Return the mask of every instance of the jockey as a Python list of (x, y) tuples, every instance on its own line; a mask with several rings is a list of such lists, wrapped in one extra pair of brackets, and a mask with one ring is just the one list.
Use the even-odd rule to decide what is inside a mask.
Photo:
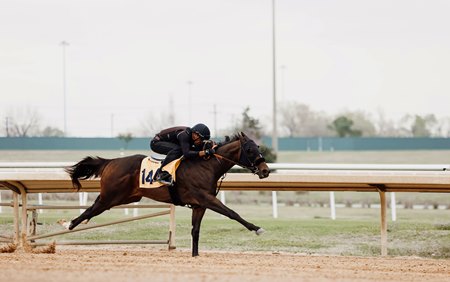
[(183, 126), (173, 127), (165, 129), (158, 133), (150, 142), (150, 148), (157, 153), (167, 155), (161, 165), (161, 167), (155, 178), (155, 180), (163, 184), (172, 185), (173, 183), (172, 176), (167, 171), (161, 170), (165, 165), (182, 156), (186, 159), (193, 159), (213, 155), (215, 152), (214, 148), (203, 150), (203, 141), (210, 139), (210, 130), (206, 125), (199, 123), (191, 128)]

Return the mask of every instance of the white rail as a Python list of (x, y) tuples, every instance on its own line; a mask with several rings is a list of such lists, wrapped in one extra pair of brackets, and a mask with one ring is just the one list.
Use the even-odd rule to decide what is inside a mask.
[(268, 164), (270, 169), (285, 170), (361, 170), (382, 171), (386, 170), (391, 171), (443, 171), (450, 170), (450, 164), (309, 164), (287, 163), (272, 163)]
[[(268, 165), (270, 169), (275, 170), (379, 170), (402, 171), (443, 171), (450, 170), (450, 164), (321, 164), (323, 163), (313, 164), (287, 163), (269, 163)], [(0, 169), (5, 168), (62, 168), (76, 164), (73, 162), (0, 162)], [(234, 166), (233, 169), (240, 169), (240, 166)]]

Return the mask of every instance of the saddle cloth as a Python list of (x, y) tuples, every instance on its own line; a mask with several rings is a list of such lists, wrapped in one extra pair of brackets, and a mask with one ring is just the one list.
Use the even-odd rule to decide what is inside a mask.
[[(143, 159), (141, 163), (140, 172), (139, 188), (157, 188), (165, 185), (160, 183), (154, 179), (156, 171), (160, 168), (161, 161), (154, 158), (150, 156)], [(163, 167), (163, 170), (169, 172), (172, 176), (174, 183), (176, 180), (176, 171), (181, 161), (182, 157), (173, 161)]]

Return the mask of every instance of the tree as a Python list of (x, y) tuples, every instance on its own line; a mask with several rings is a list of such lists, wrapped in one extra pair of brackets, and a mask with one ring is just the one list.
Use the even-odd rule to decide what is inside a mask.
[(308, 137), (327, 136), (331, 136), (332, 132), (326, 127), (330, 122), (330, 118), (326, 114), (310, 110), (310, 106), (293, 101), (283, 104), (279, 112), (281, 117), (280, 122), (280, 127), (284, 134), (290, 137), (299, 136)]
[(386, 117), (386, 115), (382, 109), (378, 109), (377, 112), (377, 117), (375, 121), (376, 130), (376, 134), (377, 136), (388, 137), (400, 137), (401, 135), (401, 131), (399, 127), (398, 128), (398, 123), (393, 120)]
[(239, 131), (243, 131), (249, 136), (253, 139), (255, 139), (259, 140), (262, 136), (261, 131), (261, 127), (259, 123), (259, 120), (249, 115), (250, 107), (249, 109), (248, 105), (242, 114), (242, 118), (241, 122), (240, 129)]
[(331, 129), (335, 131), (338, 137), (348, 137), (346, 136), (353, 137), (360, 137), (362, 134), (361, 130), (356, 130), (352, 128), (353, 124), (354, 124), (353, 120), (345, 116), (338, 116), (332, 123), (329, 127)]
[(367, 113), (362, 111), (350, 111), (343, 114), (340, 116), (345, 116), (352, 120), (353, 122), (352, 128), (354, 132), (358, 132), (362, 133), (358, 136), (375, 136), (376, 134), (376, 129), (371, 119), (371, 115)]
[(403, 116), (399, 121), (399, 132), (400, 136), (407, 137), (428, 137), (440, 135), (442, 123), (439, 123), (436, 118), (433, 114), (423, 116), (417, 115), (408, 115)]
[(39, 130), (39, 125), (41, 118), (39, 113), (35, 109), (27, 108), (23, 108), (19, 110), (11, 111), (8, 115), (8, 125), (7, 132), (9, 137), (28, 137), (33, 136), (38, 134)]
[(413, 137), (429, 137), (431, 136), (431, 132), (430, 128), (438, 122), (433, 114), (425, 116), (415, 115), (414, 122), (411, 127), (411, 130)]
[(39, 131), (39, 135), (45, 137), (64, 137), (64, 132), (58, 128), (53, 127), (49, 126), (47, 126), (41, 131)]
[(251, 138), (255, 140), (256, 143), (260, 144), (260, 149), (264, 156), (267, 162), (275, 162), (277, 157), (275, 153), (272, 148), (270, 148), (264, 144), (261, 144), (262, 131), (261, 133), (262, 128), (259, 123), (259, 120), (249, 115), (250, 108), (247, 106), (243, 112), (242, 115), (241, 123), (236, 126), (236, 131), (243, 132)]
[(449, 137), (450, 137), (450, 117), (448, 117), (438, 118), (435, 130), (434, 136)]
[(131, 133), (123, 133), (119, 134), (117, 138), (124, 142), (125, 146), (124, 144), (124, 149), (127, 150), (128, 146), (128, 144), (133, 138)]
[[(138, 136), (152, 136), (160, 131), (164, 128), (169, 128), (167, 127), (175, 126), (174, 121), (174, 115), (169, 113), (162, 113), (159, 118), (155, 117), (151, 112), (150, 115), (149, 113), (145, 119), (145, 120), (141, 121), (140, 124), (139, 129), (137, 133)], [(193, 126), (191, 125), (185, 125), (188, 126)]]

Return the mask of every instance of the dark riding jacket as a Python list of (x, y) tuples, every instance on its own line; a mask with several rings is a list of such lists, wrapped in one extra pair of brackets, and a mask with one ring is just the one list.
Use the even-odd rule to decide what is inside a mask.
[[(199, 155), (198, 152), (202, 150), (202, 146), (196, 146), (192, 138), (192, 130), (188, 127), (181, 126), (177, 127), (174, 127), (163, 130), (154, 136), (152, 142), (167, 142), (175, 144), (181, 147), (182, 155), (187, 159), (192, 159), (200, 156)], [(167, 154), (169, 152), (161, 152), (156, 150), (157, 153)]]

